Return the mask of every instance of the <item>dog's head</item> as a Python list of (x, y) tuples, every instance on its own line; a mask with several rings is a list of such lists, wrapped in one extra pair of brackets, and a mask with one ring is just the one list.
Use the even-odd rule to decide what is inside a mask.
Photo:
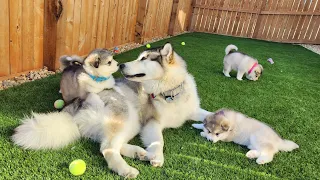
[(255, 81), (257, 81), (262, 74), (263, 70), (263, 68), (261, 64), (259, 64), (255, 67), (254, 67), (250, 74), (247, 75), (247, 79)]
[(89, 54), (84, 60), (83, 65), (84, 69), (89, 73), (96, 76), (109, 76), (116, 72), (118, 69), (118, 62), (113, 59), (113, 57), (112, 52), (105, 49), (96, 49), (89, 53)]
[(219, 110), (221, 111), (218, 111), (214, 114), (209, 114), (205, 119), (203, 122), (204, 124), (204, 130), (208, 132), (207, 133), (212, 135), (212, 138), (213, 142), (217, 142), (220, 140), (225, 141), (223, 140), (227, 139), (231, 130), (231, 124), (229, 120), (226, 117), (223, 110)]
[(186, 65), (183, 59), (173, 51), (173, 47), (170, 43), (166, 43), (163, 47), (160, 47), (146, 50), (141, 53), (136, 60), (122, 64), (120, 66), (121, 71), (124, 76), (128, 79), (134, 81), (141, 82), (149, 80), (160, 80), (168, 76), (173, 73), (180, 74), (183, 72), (186, 72)]

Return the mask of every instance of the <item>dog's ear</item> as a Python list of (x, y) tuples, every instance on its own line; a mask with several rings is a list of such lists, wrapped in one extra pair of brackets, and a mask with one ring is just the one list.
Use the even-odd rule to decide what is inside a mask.
[(228, 131), (230, 127), (229, 123), (225, 120), (221, 122), (221, 129), (224, 131)]
[(207, 124), (207, 120), (206, 117), (203, 121), (203, 124), (206, 125)]
[(160, 50), (160, 54), (163, 56), (165, 56), (169, 64), (173, 64), (174, 63), (173, 54), (173, 48), (171, 44), (170, 43), (166, 43), (162, 49)]
[(261, 74), (263, 70), (263, 67), (260, 63), (259, 66), (261, 69)]

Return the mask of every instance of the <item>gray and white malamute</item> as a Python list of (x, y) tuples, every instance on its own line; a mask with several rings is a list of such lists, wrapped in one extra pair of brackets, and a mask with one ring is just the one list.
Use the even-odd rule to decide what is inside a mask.
[(153, 106), (154, 106), (156, 114), (144, 125), (141, 133), (141, 137), (145, 146), (147, 147), (148, 157), (153, 166), (162, 166), (164, 162), (163, 148), (164, 144), (162, 130), (166, 128), (176, 128), (181, 126), (188, 120), (203, 121), (210, 112), (207, 111), (200, 108), (200, 100), (197, 93), (196, 83), (192, 75), (188, 73), (186, 63), (181, 56), (176, 53), (170, 43), (166, 43), (164, 47), (147, 50), (141, 53), (137, 59), (120, 65), (120, 69), (122, 73), (128, 80), (133, 81), (140, 82), (145, 93), (149, 94)]
[[(162, 166), (164, 161), (163, 150), (164, 145), (162, 131), (165, 128), (175, 128), (181, 126), (187, 119), (201, 121), (210, 113), (201, 109), (194, 79), (187, 71), (185, 61), (177, 54), (173, 50), (171, 44), (168, 43), (163, 47), (145, 51), (140, 54), (137, 60), (120, 65), (121, 71), (128, 80), (122, 79), (118, 79), (113, 89), (103, 91), (98, 93), (99, 97), (89, 94), (85, 101), (75, 100), (64, 108), (61, 112), (57, 112), (44, 114), (34, 114), (30, 117), (25, 118), (20, 126), (16, 128), (15, 133), (12, 138), (16, 144), (26, 149), (56, 149), (65, 146), (81, 137), (89, 138), (101, 143), (101, 151), (111, 169), (120, 175), (126, 177), (133, 178), (140, 174), (138, 170), (128, 165), (124, 160), (121, 155), (138, 158), (142, 160), (149, 160), (153, 166)], [(142, 141), (147, 148), (146, 151), (138, 146), (128, 144), (128, 142), (141, 131)], [(97, 103), (101, 99), (105, 104)]]

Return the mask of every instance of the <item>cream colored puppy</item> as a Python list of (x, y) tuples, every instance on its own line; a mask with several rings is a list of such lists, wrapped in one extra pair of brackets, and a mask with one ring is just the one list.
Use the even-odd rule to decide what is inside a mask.
[(241, 113), (231, 110), (226, 109), (222, 109), (213, 114), (208, 115), (202, 124), (193, 124), (193, 127), (204, 130), (201, 132), (201, 136), (205, 137), (209, 140), (215, 143), (221, 140), (221, 141), (228, 142), (232, 141), (238, 144), (247, 146), (251, 150), (246, 153), (247, 157), (251, 159), (257, 158), (256, 162), (259, 164), (263, 164), (268, 163), (272, 161), (275, 154), (280, 151), (291, 151), (299, 147), (297, 144), (289, 140), (282, 139), (274, 130), (267, 125), (255, 119), (248, 117)]
[[(225, 50), (226, 56), (225, 54), (224, 61), (224, 67), (223, 72), (226, 77), (230, 77), (229, 73), (233, 70), (237, 71), (237, 78), (238, 80), (242, 80), (243, 75), (246, 74), (246, 78), (254, 81), (258, 80), (262, 73), (263, 69), (262, 65), (258, 64), (257, 60), (243, 53), (237, 51), (239, 49), (234, 45), (228, 45)], [(236, 51), (232, 51), (232, 50), (236, 50)]]

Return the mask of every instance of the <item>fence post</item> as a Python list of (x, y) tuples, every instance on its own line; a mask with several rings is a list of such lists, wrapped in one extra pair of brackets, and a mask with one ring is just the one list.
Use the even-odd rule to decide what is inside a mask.
[(138, 5), (138, 9), (136, 22), (135, 29), (135, 42), (138, 43), (143, 43), (144, 41), (144, 37), (145, 29), (144, 31), (145, 18), (147, 13), (148, 7), (148, 0), (137, 0), (139, 1)]
[(266, 5), (267, 0), (261, 0), (261, 2), (257, 15), (258, 16), (257, 19), (253, 32), (253, 34), (251, 38), (257, 38), (257, 33), (258, 35), (259, 28), (261, 24), (261, 17), (262, 19), (261, 14), (262, 9), (264, 9)]
[(57, 22), (62, 12), (62, 4), (61, 0), (45, 0), (44, 7), (44, 26), (43, 31), (44, 29), (43, 52), (43, 62), (44, 66), (47, 66), (49, 70), (55, 70), (57, 69), (55, 61), (56, 61), (56, 48), (57, 28)]
[(175, 21), (176, 23), (177, 10), (179, 2), (179, 0), (173, 0), (172, 9), (170, 17), (168, 32), (168, 35), (174, 35)]
[(194, 11), (195, 7), (194, 9), (195, 1), (196, 0), (191, 0), (191, 3), (189, 12), (188, 17), (189, 15), (188, 19), (187, 23), (188, 23), (187, 27), (187, 31), (191, 31), (192, 29), (191, 30), (192, 26), (192, 20), (194, 13)]

